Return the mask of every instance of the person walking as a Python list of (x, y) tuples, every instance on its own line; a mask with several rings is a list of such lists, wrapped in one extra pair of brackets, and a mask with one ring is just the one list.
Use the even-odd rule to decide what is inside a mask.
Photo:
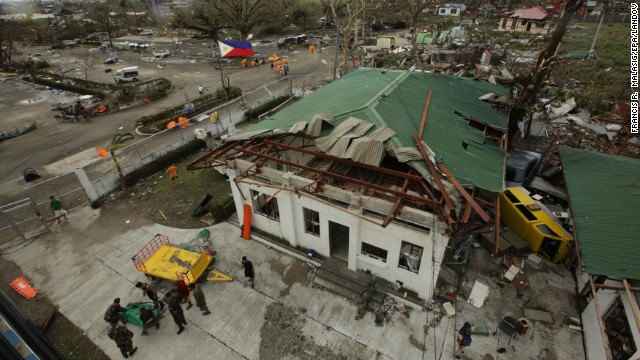
[(149, 284), (143, 283), (141, 282), (137, 282), (135, 286), (143, 291), (143, 296), (146, 295), (149, 299), (153, 301), (154, 305), (154, 308), (159, 308), (161, 312), (164, 308), (164, 302), (158, 298), (158, 296), (157, 292), (154, 287)]
[(472, 328), (470, 323), (466, 322), (459, 331), (457, 340), (458, 344), (458, 350), (455, 355), (456, 359), (461, 359), (459, 353), (464, 353), (463, 348), (471, 345), (472, 340), (471, 336)]
[(201, 85), (199, 85), (198, 88), (199, 96), (203, 96), (204, 94), (204, 87)]
[(146, 307), (142, 307), (140, 311), (140, 319), (143, 323), (143, 329), (141, 336), (148, 335), (147, 329), (154, 325), (158, 330), (160, 327), (159, 319), (157, 318), (152, 310)]
[(203, 315), (207, 315), (211, 314), (206, 303), (206, 300), (202, 291), (201, 286), (200, 284), (196, 283), (196, 284), (191, 286), (191, 291), (195, 300), (197, 306), (202, 312), (203, 310)]
[(186, 310), (189, 310), (192, 306), (191, 297), (190, 299), (189, 291), (189, 287), (188, 287), (183, 279), (179, 279), (177, 283), (177, 291), (181, 301), (181, 303), (188, 303)]
[(172, 164), (166, 168), (166, 172), (169, 176), (172, 181), (172, 182), (175, 186), (175, 180), (178, 179), (178, 170), (174, 163)]
[(112, 303), (107, 309), (104, 316), (105, 321), (112, 325), (117, 323), (120, 319), (124, 325), (128, 321), (119, 313), (125, 313), (129, 310), (120, 306), (120, 298), (115, 298)]
[(250, 284), (251, 288), (254, 288), (255, 277), (255, 273), (254, 268), (252, 262), (248, 260), (246, 256), (243, 256), (241, 260), (242, 265), (244, 269), (245, 278), (246, 277), (247, 277)]
[(171, 292), (166, 293), (166, 297), (168, 304), (169, 311), (175, 322), (179, 327), (177, 334), (181, 334), (185, 329), (184, 325), (188, 324), (185, 319), (179, 296), (173, 296)]
[(64, 204), (63, 204), (62, 200), (58, 199), (53, 195), (51, 195), (49, 204), (51, 209), (53, 212), (54, 216), (57, 220), (58, 225), (61, 221), (62, 216), (65, 220), (69, 220), (67, 218), (67, 212), (64, 208)]
[(117, 322), (112, 325), (107, 333), (110, 339), (114, 340), (117, 346), (120, 350), (125, 359), (131, 356), (137, 351), (137, 347), (133, 347), (132, 339), (133, 333), (126, 326), (122, 325), (117, 325)]

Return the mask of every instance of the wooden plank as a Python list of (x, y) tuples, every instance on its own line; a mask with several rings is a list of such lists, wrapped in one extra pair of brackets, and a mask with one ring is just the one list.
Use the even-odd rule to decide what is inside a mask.
[(432, 90), (429, 90), (423, 111), (421, 119), (421, 122), (418, 134), (418, 138), (422, 139), (425, 124), (429, 106), (432, 94)]
[(604, 348), (605, 355), (607, 360), (611, 360), (611, 354), (609, 350), (609, 343), (608, 338), (605, 332), (605, 326), (602, 317), (596, 291), (595, 284), (591, 275), (589, 275), (589, 283), (590, 283), (595, 307), (597, 319), (598, 321), (602, 339)]
[(637, 302), (635, 298), (631, 293), (629, 285), (627, 279), (623, 279), (623, 282), (628, 299), (635, 319), (636, 325), (637, 326), (639, 331), (640, 331), (640, 317), (637, 310)]
[(488, 222), (492, 219), (490, 217), (475, 200), (457, 180), (449, 171), (443, 163), (439, 162), (438, 161), (437, 165), (440, 170), (444, 173), (449, 180), (454, 186), (462, 195), (478, 214), (482, 219), (483, 221)]

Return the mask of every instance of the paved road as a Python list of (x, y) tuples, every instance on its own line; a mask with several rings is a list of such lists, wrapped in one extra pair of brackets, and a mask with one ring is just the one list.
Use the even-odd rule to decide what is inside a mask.
[[(201, 45), (202, 49), (199, 53), (197, 48), (185, 48), (184, 53), (168, 59), (165, 67), (159, 68), (157, 63), (143, 60), (142, 54), (127, 52), (118, 53), (122, 66), (138, 65), (144, 78), (166, 77), (172, 81), (174, 89), (168, 96), (156, 102), (107, 115), (95, 117), (90, 123), (59, 123), (54, 120), (50, 105), (60, 100), (60, 96), (16, 79), (5, 81), (0, 88), (0, 105), (5, 115), (0, 121), (0, 130), (7, 129), (30, 122), (37, 122), (38, 129), (21, 137), (0, 142), (0, 166), (3, 170), (0, 174), (0, 200), (5, 200), (23, 189), (22, 173), (25, 168), (35, 168), (45, 179), (55, 175), (43, 168), (48, 164), (88, 149), (108, 146), (114, 133), (133, 131), (136, 119), (185, 102), (185, 93), (192, 98), (197, 95), (197, 86), (201, 84), (213, 91), (221, 87), (219, 71), (215, 69), (215, 63), (202, 54), (211, 54), (206, 46)], [(301, 48), (296, 51), (284, 54), (289, 56), (294, 88), (321, 86), (329, 74), (327, 65), (322, 63), (322, 57), (329, 59), (332, 52), (330, 47), (321, 54), (311, 54), (305, 49)], [(240, 86), (245, 93), (273, 81), (278, 76), (267, 66), (246, 69), (228, 65), (223, 68), (225, 75), (229, 76), (232, 86)], [(86, 49), (64, 51), (60, 53), (47, 53), (43, 48), (22, 49), (23, 54), (41, 52), (43, 57), (52, 63), (55, 71), (68, 71), (69, 76), (83, 76), (82, 66), (83, 60), (90, 52)], [(109, 82), (111, 74), (103, 72), (107, 65), (98, 65), (88, 70), (89, 80)], [(278, 50), (273, 44), (255, 48), (256, 52), (268, 56)], [(195, 64), (189, 62), (192, 58), (197, 60)]]

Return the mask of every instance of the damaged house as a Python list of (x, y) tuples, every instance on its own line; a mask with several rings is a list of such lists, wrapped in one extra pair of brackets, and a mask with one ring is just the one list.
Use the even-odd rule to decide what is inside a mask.
[(431, 299), (441, 265), (451, 248), (476, 231), (490, 231), (495, 223), (493, 206), (504, 187), (504, 169), (508, 110), (478, 99), (488, 93), (503, 97), (508, 95), (508, 89), (486, 81), (409, 71), (360, 68), (321, 88), (240, 134), (228, 137), (224, 144), (189, 165), (190, 170), (216, 168), (230, 178), (235, 204), (240, 220), (254, 230), (312, 253), (338, 261), (345, 269), (365, 271), (411, 292), (423, 299)]
[(536, 34), (548, 34), (552, 29), (554, 25), (554, 16), (552, 15), (546, 10), (538, 6), (535, 7), (519, 9), (512, 12), (504, 13), (500, 22), (499, 29), (505, 31), (509, 31), (524, 32)]
[(576, 242), (578, 289), (586, 304), (581, 316), (583, 327), (586, 352), (588, 360), (640, 359), (640, 322), (638, 300), (640, 289), (640, 251), (638, 245), (640, 202), (638, 183), (640, 176), (640, 159), (593, 152), (561, 146), (559, 150), (567, 190), (570, 200), (570, 211)]

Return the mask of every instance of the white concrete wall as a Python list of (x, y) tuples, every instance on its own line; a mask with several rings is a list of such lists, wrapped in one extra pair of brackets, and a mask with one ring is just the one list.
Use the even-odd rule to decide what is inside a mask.
[[(348, 267), (352, 270), (369, 270), (374, 274), (391, 282), (401, 281), (406, 288), (416, 292), (424, 299), (430, 299), (432, 295), (432, 280), (437, 278), (448, 240), (446, 236), (438, 232), (445, 227), (437, 225), (429, 232), (393, 222), (384, 229), (380, 224), (383, 220), (370, 218), (375, 224), (358, 213), (330, 204), (306, 194), (297, 194), (289, 188), (283, 190), (282, 185), (273, 181), (269, 184), (259, 184), (255, 178), (241, 180), (238, 187), (231, 185), (237, 210), (241, 215), (244, 203), (252, 204), (251, 189), (270, 196), (274, 194), (278, 202), (280, 221), (276, 221), (254, 212), (252, 216), (252, 226), (275, 236), (286, 240), (292, 245), (314, 250), (321, 255), (330, 257), (329, 223), (333, 222), (347, 226), (349, 230), (349, 242)], [(402, 241), (411, 243), (424, 248), (418, 273), (398, 267)], [(318, 236), (306, 232), (304, 222), (303, 207), (319, 212), (320, 235)], [(387, 250), (387, 263), (375, 259), (361, 253), (362, 241), (375, 246)], [(263, 168), (263, 174), (267, 176), (276, 170)], [(292, 176), (292, 182), (302, 180), (298, 177)], [(247, 166), (243, 162), (237, 161), (241, 166)], [(372, 199), (370, 204), (374, 204), (376, 199)], [(435, 257), (435, 265), (431, 259)]]
[[(599, 360), (606, 359), (605, 351), (598, 320), (594, 301), (592, 300), (585, 309), (582, 314), (583, 327), (585, 335), (586, 354), (588, 360)], [(598, 300), (601, 314), (604, 314), (619, 295), (625, 309), (625, 313), (628, 320), (630, 329), (637, 347), (640, 348), (640, 333), (633, 314), (629, 300), (625, 292), (620, 292), (613, 290), (606, 290), (602, 289), (597, 291)], [(640, 351), (638, 351), (629, 359), (640, 359)], [(622, 286), (622, 282), (606, 282), (611, 285)], [(638, 305), (636, 300), (636, 309)]]
[[(552, 26), (552, 22), (545, 22), (543, 27), (536, 27), (536, 21), (525, 20), (525, 24), (522, 23), (522, 19), (506, 19), (506, 24), (503, 26), (505, 20), (503, 17), (500, 22), (499, 30), (506, 31), (510, 31), (525, 32), (535, 34), (546, 34), (550, 31)], [(530, 22), (531, 24), (530, 28), (527, 32), (527, 27)], [(512, 28), (514, 20), (516, 24), (514, 29)]]

